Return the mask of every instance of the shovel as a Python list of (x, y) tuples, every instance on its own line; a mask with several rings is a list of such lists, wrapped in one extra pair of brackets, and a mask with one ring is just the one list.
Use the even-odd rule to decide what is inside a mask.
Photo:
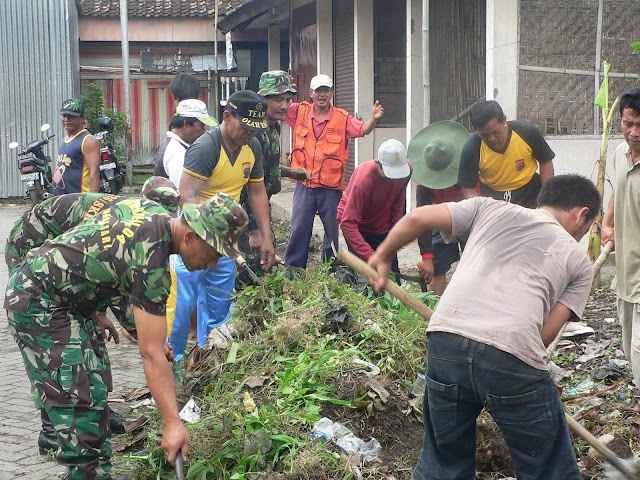
[[(387, 291), (407, 306), (415, 311), (429, 321), (433, 313), (431, 309), (404, 290), (400, 286), (393, 282), (389, 281), (385, 287)], [(340, 249), (336, 254), (340, 260), (361, 274), (368, 278), (378, 279), (379, 277), (376, 271), (366, 263), (358, 257), (345, 249)]]
[(614, 467), (629, 480), (640, 480), (640, 474), (635, 466), (624, 461), (606, 446), (597, 439), (585, 428), (571, 416), (565, 413), (566, 419), (569, 426), (575, 433), (581, 437), (591, 446), (601, 454), (607, 462)]
[(264, 286), (262, 279), (247, 265), (246, 260), (239, 253), (235, 260), (239, 268), (242, 268), (249, 276), (253, 282), (257, 285)]
[(175, 465), (176, 475), (178, 480), (183, 480), (185, 479), (184, 474), (184, 466), (181, 451), (178, 451), (175, 458)]

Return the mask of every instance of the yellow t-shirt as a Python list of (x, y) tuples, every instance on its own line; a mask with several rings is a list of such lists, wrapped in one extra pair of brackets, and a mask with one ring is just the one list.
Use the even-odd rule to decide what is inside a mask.
[(247, 182), (263, 182), (262, 150), (259, 141), (254, 137), (248, 145), (242, 146), (234, 155), (227, 150), (223, 143), (219, 127), (216, 127), (199, 138), (186, 152), (183, 173), (193, 176), (205, 182), (204, 186), (197, 197), (200, 202), (204, 202), (220, 192), (228, 194), (238, 201), (242, 190)]

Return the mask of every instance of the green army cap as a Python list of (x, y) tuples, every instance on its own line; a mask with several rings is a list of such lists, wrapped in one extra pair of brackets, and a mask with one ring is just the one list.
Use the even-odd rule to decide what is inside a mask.
[(297, 91), (294, 87), (292, 76), (282, 70), (273, 70), (262, 73), (259, 83), (259, 89), (258, 94), (264, 96), (273, 96), (285, 93), (289, 93), (296, 95)]
[(152, 176), (147, 179), (142, 188), (141, 192), (141, 196), (158, 203), (165, 207), (168, 211), (173, 212), (177, 211), (180, 198), (180, 194), (177, 188), (173, 182), (165, 177), (157, 176)]
[(248, 216), (239, 204), (230, 195), (219, 193), (202, 204), (183, 204), (183, 215), (187, 223), (196, 234), (220, 253), (232, 258), (238, 257), (237, 244), (238, 238), (245, 228), (248, 222)]

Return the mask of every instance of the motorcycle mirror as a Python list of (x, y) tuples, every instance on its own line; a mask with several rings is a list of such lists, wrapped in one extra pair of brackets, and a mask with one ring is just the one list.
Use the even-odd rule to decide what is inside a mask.
[(50, 124), (46, 123), (41, 126), (41, 132), (45, 132), (50, 129)]
[(19, 146), (18, 142), (12, 142), (9, 144), (9, 148), (12, 149), (14, 149), (18, 147)]

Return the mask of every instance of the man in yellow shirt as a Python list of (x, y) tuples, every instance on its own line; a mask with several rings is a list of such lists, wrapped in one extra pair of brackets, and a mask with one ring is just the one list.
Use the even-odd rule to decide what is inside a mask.
[(479, 103), (470, 111), (470, 120), (476, 131), (467, 140), (462, 151), (458, 181), (466, 198), (478, 196), (477, 185), (480, 180), (481, 195), (503, 200), (530, 208), (537, 208), (536, 199), (542, 185), (550, 178), (554, 176), (554, 169), (552, 161), (555, 155), (537, 128), (528, 122), (520, 121), (508, 121), (497, 101), (490, 100)]
[[(196, 140), (186, 152), (179, 189), (182, 203), (202, 203), (219, 193), (226, 193), (238, 201), (243, 187), (247, 186), (249, 204), (261, 234), (260, 257), (265, 272), (271, 269), (275, 255), (269, 217), (269, 203), (263, 179), (262, 147), (254, 135), (267, 129), (265, 117), (268, 102), (254, 92), (246, 90), (236, 92), (229, 97), (221, 125), (210, 130)], [(209, 331), (228, 322), (236, 271), (234, 260), (226, 257), (220, 259), (215, 269), (200, 272), (188, 273), (178, 256), (174, 270), (178, 278), (174, 321), (169, 341), (178, 360), (185, 349), (188, 332), (189, 318), (196, 305), (198, 310), (197, 331), (198, 343), (202, 346), (206, 344)]]

